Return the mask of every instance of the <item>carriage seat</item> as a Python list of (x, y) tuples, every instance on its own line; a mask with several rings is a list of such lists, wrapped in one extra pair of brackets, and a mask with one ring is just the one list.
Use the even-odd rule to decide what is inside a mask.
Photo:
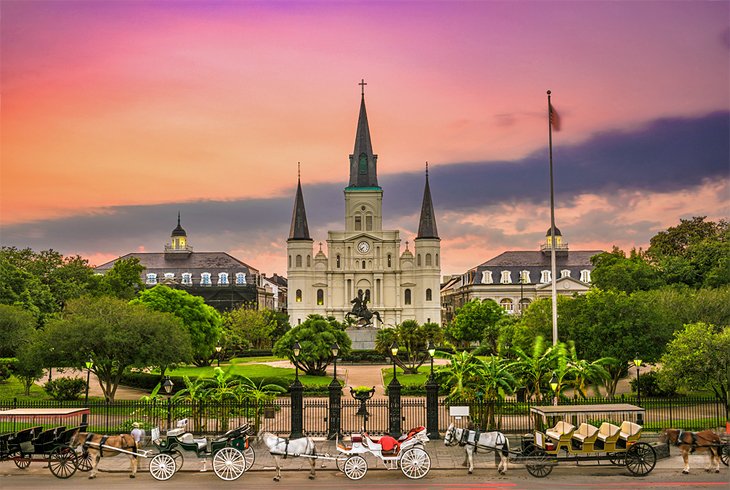
[(419, 433), (426, 430), (426, 428), (422, 426), (412, 428), (407, 434), (401, 436), (398, 440), (399, 444), (414, 437)]
[(183, 426), (182, 428), (178, 427), (180, 428), (171, 429), (166, 432), (167, 437), (178, 437), (184, 434), (185, 433), (185, 429)]
[(573, 434), (571, 438), (579, 444), (581, 449), (588, 452), (592, 451), (595, 442), (598, 436), (599, 429), (592, 425), (582, 422), (578, 429)]
[(394, 438), (388, 435), (386, 435), (378, 439), (374, 439), (370, 437), (367, 433), (363, 433), (362, 436), (367, 442), (368, 448), (374, 451), (380, 450), (384, 454), (388, 453), (393, 454), (397, 454), (400, 448), (400, 443)]
[(632, 443), (638, 441), (640, 437), (643, 427), (637, 424), (633, 423), (629, 421), (623, 421), (620, 427), (619, 436), (620, 439), (628, 443)]
[(603, 422), (599, 428), (598, 439), (604, 442), (609, 442), (614, 441), (619, 438), (620, 427), (606, 422)]
[(575, 430), (575, 426), (567, 422), (563, 421), (559, 421), (553, 428), (546, 430), (546, 435), (550, 438), (556, 441), (569, 441)]
[(179, 439), (180, 443), (190, 446), (196, 445), (198, 451), (204, 450), (207, 446), (207, 439), (204, 438), (200, 439), (194, 439), (192, 433), (184, 433)]

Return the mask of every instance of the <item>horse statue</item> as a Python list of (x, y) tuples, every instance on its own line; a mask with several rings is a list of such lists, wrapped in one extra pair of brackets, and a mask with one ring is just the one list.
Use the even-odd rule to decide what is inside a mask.
[(505, 475), (508, 468), (509, 442), (506, 436), (502, 433), (497, 431), (487, 432), (480, 432), (473, 430), (459, 428), (455, 428), (453, 424), (450, 424), (444, 436), (444, 444), (447, 446), (453, 446), (457, 444), (465, 447), (466, 457), (464, 464), (465, 466), (468, 460), (468, 474), (473, 474), (473, 456), (477, 449), (488, 450), (492, 451), (500, 455), (500, 461), (498, 467), (498, 471), (501, 475)]
[(313, 440), (309, 437), (303, 437), (294, 439), (282, 438), (271, 433), (262, 431), (259, 435), (257, 439), (265, 444), (274, 459), (276, 467), (276, 476), (272, 479), (276, 482), (280, 482), (281, 474), (279, 459), (280, 455), (285, 459), (288, 457), (309, 456), (310, 467), (311, 466), (308, 478), (312, 481), (315, 477), (316, 455), (316, 448)]
[(137, 470), (138, 462), (137, 452), (138, 448), (133, 436), (129, 434), (123, 434), (110, 436), (93, 433), (81, 432), (77, 432), (71, 439), (69, 444), (72, 449), (82, 446), (84, 452), (88, 452), (90, 456), (92, 467), (88, 478), (92, 479), (96, 478), (98, 465), (101, 457), (113, 457), (124, 453), (113, 450), (115, 448), (134, 453), (132, 454), (127, 454), (130, 459), (130, 467), (131, 471), (130, 478), (135, 478)]
[(714, 467), (714, 472), (719, 473), (719, 464), (721, 460), (720, 456), (723, 446), (722, 442), (719, 436), (710, 430), (705, 430), (698, 432), (689, 432), (678, 429), (665, 429), (660, 433), (659, 442), (663, 443), (672, 444), (680, 449), (684, 463), (683, 474), (689, 474), (689, 453), (706, 451), (709, 456), (709, 460), (708, 464), (705, 468), (705, 472), (712, 472)]
[(371, 325), (373, 317), (377, 318), (380, 323), (383, 323), (382, 319), (378, 311), (368, 309), (367, 304), (370, 300), (370, 295), (369, 290), (365, 291), (359, 290), (356, 297), (351, 302), (353, 305), (352, 310), (345, 315), (346, 319), (352, 316), (365, 321), (365, 325)]

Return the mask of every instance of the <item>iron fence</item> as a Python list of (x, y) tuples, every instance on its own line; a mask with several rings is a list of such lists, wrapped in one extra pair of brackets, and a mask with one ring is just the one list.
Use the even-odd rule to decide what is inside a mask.
[[(91, 399), (86, 406), (90, 411), (87, 421), (90, 431), (109, 433), (130, 432), (132, 422), (141, 422), (146, 428), (157, 427), (164, 429), (174, 426), (177, 420), (187, 417), (189, 429), (195, 433), (216, 434), (245, 423), (285, 436), (291, 432), (291, 398), (282, 397), (267, 405), (248, 403), (174, 400), (170, 399), (149, 401), (121, 400), (110, 403)], [(692, 430), (724, 427), (726, 419), (725, 405), (722, 401), (709, 397), (642, 398), (639, 405), (646, 409), (643, 419), (644, 428), (649, 431), (670, 427)], [(470, 403), (470, 418), (455, 420), (449, 416), (449, 405), (440, 397), (438, 405), (438, 430), (443, 433), (451, 422), (462, 426), (472, 424), (509, 433), (525, 433), (534, 429), (534, 421), (529, 414), (534, 402), (499, 401), (492, 404)], [(359, 414), (360, 401), (343, 396), (341, 400), (341, 429), (344, 434), (366, 430), (373, 435), (389, 433), (388, 399), (370, 399), (366, 405), (367, 415)], [(305, 398), (303, 402), (304, 433), (323, 438), (328, 432), (329, 399), (325, 398)], [(426, 397), (402, 397), (401, 404), (402, 428), (406, 431), (412, 427), (426, 425)], [(11, 432), (33, 425), (80, 425), (81, 420), (39, 419), (30, 416), (0, 417), (0, 433)], [(80, 402), (36, 401), (7, 400), (0, 400), (0, 411), (15, 408), (77, 408), (82, 406)], [(573, 400), (560, 400), (560, 404), (596, 404), (637, 402), (619, 397), (614, 399), (597, 398)], [(575, 422), (587, 421), (596, 424), (601, 422), (600, 415)]]

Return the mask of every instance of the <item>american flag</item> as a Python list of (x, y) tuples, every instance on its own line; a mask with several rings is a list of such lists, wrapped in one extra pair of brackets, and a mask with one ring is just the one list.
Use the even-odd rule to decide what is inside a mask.
[(559, 115), (552, 105), (551, 103), (550, 106), (550, 123), (554, 131), (560, 131), (561, 125), (561, 120)]

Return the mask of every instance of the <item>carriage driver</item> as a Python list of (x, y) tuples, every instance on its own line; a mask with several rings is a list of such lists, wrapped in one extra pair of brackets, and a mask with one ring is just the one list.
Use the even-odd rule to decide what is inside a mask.
[(132, 424), (133, 430), (132, 428), (131, 434), (138, 448), (142, 446), (142, 440), (145, 436), (145, 431), (139, 427), (141, 423), (135, 422)]

